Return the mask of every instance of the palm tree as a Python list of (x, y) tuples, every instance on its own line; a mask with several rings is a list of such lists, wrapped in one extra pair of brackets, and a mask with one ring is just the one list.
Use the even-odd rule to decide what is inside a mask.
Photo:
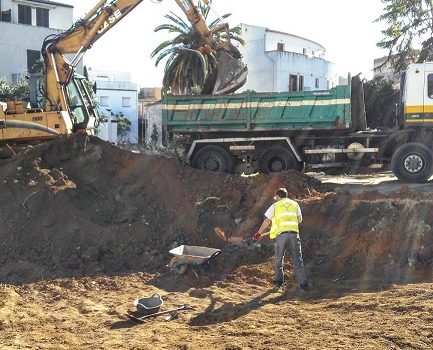
[[(163, 86), (170, 89), (173, 94), (204, 93), (209, 93), (213, 88), (206, 77), (214, 77), (216, 71), (217, 63), (216, 59), (211, 50), (207, 45), (203, 45), (203, 40), (201, 34), (190, 24), (174, 13), (171, 12), (163, 16), (171, 21), (171, 23), (161, 25), (155, 28), (155, 32), (162, 30), (177, 34), (173, 39), (167, 40), (158, 45), (151, 54), (152, 58), (156, 57), (155, 66), (157, 66), (163, 59), (167, 59), (164, 71)], [(218, 40), (232, 40), (244, 44), (244, 42), (239, 36), (241, 30), (240, 26), (229, 29), (229, 33), (217, 33), (215, 39)], [(202, 14), (206, 21), (210, 11), (210, 6), (199, 1), (197, 7)], [(219, 18), (208, 25), (210, 29), (214, 28), (222, 24)], [(239, 51), (233, 45), (233, 50), (237, 53), (240, 59)], [(232, 14), (224, 14), (222, 20), (228, 17)]]

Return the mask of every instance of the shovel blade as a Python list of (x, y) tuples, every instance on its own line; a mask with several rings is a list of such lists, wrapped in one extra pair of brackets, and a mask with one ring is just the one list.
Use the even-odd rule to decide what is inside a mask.
[(237, 245), (241, 248), (242, 248), (246, 247), (246, 243), (242, 237), (237, 236), (233, 236), (229, 238), (228, 237), (228, 242), (232, 243), (233, 244)]

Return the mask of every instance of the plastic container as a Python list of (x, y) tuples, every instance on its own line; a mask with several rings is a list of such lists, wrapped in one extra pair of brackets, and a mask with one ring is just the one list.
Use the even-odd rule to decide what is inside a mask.
[(137, 299), (133, 302), (136, 307), (138, 312), (143, 313), (141, 314), (148, 315), (153, 314), (159, 312), (159, 310), (163, 303), (163, 301), (161, 297), (158, 293), (156, 293), (149, 297), (145, 297)]

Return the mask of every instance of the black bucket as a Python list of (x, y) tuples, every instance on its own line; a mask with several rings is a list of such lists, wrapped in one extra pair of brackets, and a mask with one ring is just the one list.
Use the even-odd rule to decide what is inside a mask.
[(137, 299), (133, 302), (137, 309), (137, 311), (144, 315), (150, 315), (159, 312), (161, 305), (162, 307), (163, 301), (161, 297), (158, 293), (156, 293), (151, 296), (138, 299)]

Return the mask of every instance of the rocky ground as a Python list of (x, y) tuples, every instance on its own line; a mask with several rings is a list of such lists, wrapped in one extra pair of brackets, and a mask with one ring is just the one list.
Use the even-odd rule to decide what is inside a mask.
[[(431, 184), (414, 187), (402, 184), (391, 178), (388, 183), (367, 183), (381, 177), (374, 175), (351, 177), (319, 180), (296, 172), (248, 177), (203, 172), (180, 165), (173, 159), (128, 153), (98, 139), (77, 135), (41, 145), (13, 159), (0, 169), (0, 302), (0, 343), (2, 349), (338, 349), (430, 349), (433, 345), (433, 279), (433, 205)], [(287, 186), (291, 197), (299, 201), (305, 218), (301, 228), (305, 265), (314, 290), (300, 295), (295, 282), (289, 257), (286, 264), (287, 286), (276, 293), (271, 291), (273, 268), (272, 243), (264, 239), (259, 247), (227, 249), (213, 260), (209, 269), (190, 267), (185, 275), (177, 275), (167, 266), (172, 257), (168, 250), (183, 244), (222, 248), (228, 245), (213, 233), (218, 226), (229, 236), (248, 237), (257, 230), (264, 212), (271, 203), (274, 189)], [(136, 311), (133, 300), (158, 292), (164, 301), (161, 311), (185, 304), (193, 306), (193, 310), (179, 312), (177, 318), (169, 320), (163, 315), (140, 324), (126, 317), (125, 313)]]

